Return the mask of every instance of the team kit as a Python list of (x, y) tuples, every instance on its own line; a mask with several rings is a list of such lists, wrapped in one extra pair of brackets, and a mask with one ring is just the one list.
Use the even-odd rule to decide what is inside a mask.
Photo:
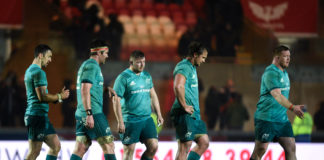
[[(103, 90), (107, 89), (112, 102), (117, 124), (117, 131), (123, 146), (122, 160), (132, 160), (137, 142), (145, 145), (146, 149), (141, 156), (141, 160), (153, 160), (158, 147), (158, 127), (162, 126), (164, 122), (161, 112), (160, 106), (151, 75), (145, 70), (145, 54), (139, 50), (134, 50), (129, 56), (129, 67), (124, 69), (117, 77), (112, 87), (104, 88), (104, 78), (100, 66), (105, 63), (109, 55), (109, 46), (103, 40), (95, 40), (90, 43), (89, 50), (89, 58), (82, 63), (77, 73), (76, 84), (77, 107), (75, 114), (75, 147), (69, 160), (81, 160), (92, 144), (92, 140), (96, 140), (103, 151), (105, 160), (116, 160), (114, 138), (108, 121), (103, 111)], [(303, 105), (295, 105), (288, 100), (289, 96), (290, 84), (288, 74), (285, 70), (288, 66), (290, 61), (290, 49), (284, 46), (280, 46), (275, 49), (272, 64), (267, 67), (262, 77), (260, 92), (260, 97), (254, 119), (255, 123), (255, 147), (250, 159), (254, 160), (261, 159), (267, 148), (269, 143), (273, 141), (278, 141), (285, 151), (286, 159), (296, 159), (294, 138), (291, 125), (287, 117), (287, 110), (294, 112), (298, 117), (303, 118)], [(200, 112), (197, 68), (204, 63), (208, 55), (208, 51), (201, 43), (194, 41), (189, 44), (187, 56), (177, 63), (173, 72), (173, 88), (175, 97), (170, 116), (172, 122), (175, 127), (175, 134), (178, 144), (175, 160), (198, 160), (209, 147), (209, 140), (205, 122), (201, 120)], [(52, 61), (53, 54), (51, 48), (45, 44), (40, 44), (35, 47), (33, 63), (26, 69), (24, 80), (27, 96), (27, 106), (24, 118), (28, 136), (29, 149), (25, 159), (32, 160), (37, 158), (44, 142), (48, 145), (49, 149), (45, 160), (56, 160), (61, 147), (60, 141), (56, 132), (48, 117), (49, 103), (61, 103), (70, 96), (70, 91), (63, 87), (59, 93), (49, 93), (47, 88), (48, 84), (46, 74), (43, 69)], [(195, 146), (191, 147), (193, 142), (197, 142)]]

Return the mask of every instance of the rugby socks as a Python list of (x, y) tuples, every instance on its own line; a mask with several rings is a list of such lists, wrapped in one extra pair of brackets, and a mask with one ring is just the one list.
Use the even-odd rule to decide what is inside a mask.
[(104, 154), (105, 160), (116, 160), (115, 154)]
[(152, 159), (147, 157), (143, 155), (142, 155), (140, 160), (154, 160)]
[(57, 160), (57, 157), (52, 155), (47, 155), (46, 158), (46, 160)]
[(72, 160), (81, 160), (83, 159), (75, 154), (72, 154), (71, 158), (69, 159)]
[(189, 154), (188, 158), (186, 159), (189, 160), (199, 160), (200, 159), (200, 155), (195, 152), (191, 151)]

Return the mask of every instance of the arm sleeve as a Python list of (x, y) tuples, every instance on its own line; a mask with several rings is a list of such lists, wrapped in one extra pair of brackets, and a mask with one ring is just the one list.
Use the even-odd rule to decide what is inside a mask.
[(124, 96), (124, 95), (126, 88), (126, 80), (123, 76), (119, 75), (115, 81), (113, 88), (118, 96), (119, 97), (123, 98)]
[(150, 89), (153, 88), (154, 85), (153, 82), (151, 75), (149, 75), (150, 81), (150, 86), (149, 87)]
[(189, 76), (188, 68), (187, 70), (185, 66), (183, 66), (178, 68), (174, 71), (174, 77), (178, 74), (179, 74), (183, 75), (187, 80)]
[(48, 85), (47, 81), (46, 74), (44, 71), (40, 70), (39, 69), (39, 73), (38, 71), (34, 76), (34, 83), (35, 87), (46, 86)]
[(277, 72), (273, 71), (269, 71), (265, 73), (264, 77), (264, 81), (266, 86), (269, 91), (273, 90), (274, 89), (279, 88), (281, 87), (279, 77)]
[(89, 83), (93, 84), (95, 82), (96, 68), (97, 66), (94, 64), (90, 64), (92, 63), (88, 64), (89, 65), (85, 66), (82, 74), (80, 78), (80, 82), (83, 83)]

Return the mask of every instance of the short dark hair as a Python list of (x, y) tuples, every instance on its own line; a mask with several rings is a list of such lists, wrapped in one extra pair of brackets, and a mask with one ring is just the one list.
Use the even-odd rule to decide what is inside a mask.
[(195, 52), (198, 56), (200, 55), (206, 50), (207, 50), (202, 44), (196, 41), (194, 41), (190, 43), (188, 49), (188, 56), (193, 57), (194, 57)]
[(90, 55), (95, 55), (98, 53), (91, 53), (91, 51), (90, 50), (94, 48), (103, 47), (108, 47), (109, 48), (108, 44), (103, 40), (99, 39), (96, 39), (92, 41), (89, 46)]
[(291, 50), (287, 47), (283, 45), (281, 45), (277, 47), (273, 50), (273, 56), (277, 56), (281, 55), (282, 51), (287, 51)]
[(44, 44), (40, 44), (36, 46), (34, 52), (34, 56), (35, 58), (38, 57), (39, 54), (44, 54), (44, 56), (47, 51), (52, 51), (52, 50), (48, 45)]
[(130, 63), (133, 59), (141, 58), (144, 58), (145, 56), (143, 52), (139, 50), (134, 50), (131, 54), (129, 59)]

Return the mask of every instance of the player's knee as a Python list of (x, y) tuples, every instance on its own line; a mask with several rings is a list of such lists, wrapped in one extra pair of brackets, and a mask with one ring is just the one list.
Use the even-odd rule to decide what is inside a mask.
[(267, 148), (265, 147), (261, 146), (257, 148), (256, 152), (258, 156), (261, 156), (266, 152)]
[(201, 149), (206, 150), (207, 150), (207, 149), (209, 146), (209, 141), (208, 137), (203, 137), (205, 138), (202, 138), (199, 140), (198, 145)]
[(158, 144), (156, 143), (151, 144), (148, 148), (147, 147), (148, 152), (155, 154), (158, 148)]
[(88, 139), (86, 136), (77, 136), (76, 140), (77, 142), (76, 148), (75, 148), (74, 152), (81, 154), (84, 154), (88, 149), (91, 145), (91, 141), (89, 140)]

